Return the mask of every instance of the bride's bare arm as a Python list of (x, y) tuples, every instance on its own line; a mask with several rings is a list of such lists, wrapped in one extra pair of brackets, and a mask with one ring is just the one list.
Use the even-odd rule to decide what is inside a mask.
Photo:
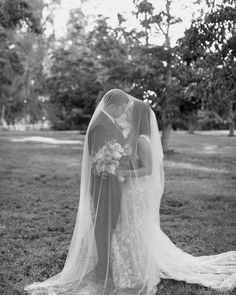
[(138, 142), (138, 151), (139, 157), (141, 161), (142, 167), (132, 170), (118, 170), (118, 176), (131, 177), (137, 177), (150, 175), (152, 172), (152, 164), (151, 147), (150, 140), (145, 136), (140, 136)]

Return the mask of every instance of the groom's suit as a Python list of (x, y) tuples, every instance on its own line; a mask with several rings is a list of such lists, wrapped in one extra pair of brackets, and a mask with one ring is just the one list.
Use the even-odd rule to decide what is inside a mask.
[[(95, 212), (95, 236), (98, 255), (98, 262), (96, 268), (96, 275), (98, 279), (104, 280), (107, 273), (111, 278), (110, 252), (112, 235), (117, 223), (120, 212), (121, 190), (121, 184), (117, 177), (112, 174), (108, 174), (105, 178), (92, 172), (91, 175), (91, 185), (90, 190), (93, 201)], [(101, 112), (98, 117), (92, 125), (89, 131), (88, 138), (88, 146), (90, 155), (94, 155), (101, 147), (105, 145), (107, 141), (114, 139), (124, 147), (125, 140), (121, 131), (117, 126), (115, 122), (113, 122), (105, 112)]]

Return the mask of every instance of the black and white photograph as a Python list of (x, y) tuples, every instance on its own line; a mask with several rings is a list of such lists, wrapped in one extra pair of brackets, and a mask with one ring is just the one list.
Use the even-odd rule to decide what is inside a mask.
[(235, 134), (236, 112), (236, 0), (0, 0), (0, 295), (236, 295), (236, 138)]

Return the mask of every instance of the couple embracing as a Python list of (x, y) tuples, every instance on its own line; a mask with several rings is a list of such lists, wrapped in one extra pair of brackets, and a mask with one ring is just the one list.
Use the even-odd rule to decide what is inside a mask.
[[(24, 288), (32, 295), (94, 295), (131, 294), (154, 295), (161, 278), (178, 280), (201, 285), (223, 291), (228, 291), (236, 287), (236, 250), (215, 255), (195, 257), (177, 248), (160, 227), (159, 216), (160, 203), (164, 186), (163, 155), (158, 128), (155, 116), (149, 105), (133, 97), (118, 89), (113, 89), (106, 93), (97, 107), (89, 125), (85, 138), (82, 165), (80, 195), (80, 201), (73, 235), (64, 267), (60, 273), (43, 282), (29, 285)], [(127, 132), (125, 125), (130, 128)]]
[[(120, 90), (116, 89), (108, 92), (104, 97), (103, 102), (104, 104), (101, 110), (92, 123), (88, 133), (88, 138), (89, 154), (94, 158), (95, 154), (95, 169), (91, 169), (91, 190), (92, 206), (94, 206), (94, 228), (96, 244), (98, 255), (98, 260), (95, 270), (97, 281), (103, 284), (105, 289), (111, 287), (113, 283), (123, 289), (130, 288), (137, 284), (136, 288), (142, 288), (143, 275), (145, 274), (145, 261), (141, 260), (145, 253), (145, 247), (138, 236), (135, 227), (139, 224), (142, 215), (140, 211), (145, 211), (141, 205), (143, 197), (138, 200), (138, 194), (145, 191), (141, 186), (147, 184), (141, 182), (145, 181), (145, 177), (152, 175), (152, 159), (150, 143), (150, 129), (149, 106), (143, 102), (135, 99)], [(107, 174), (106, 167), (112, 169), (112, 163), (109, 157), (105, 153), (101, 154), (101, 150), (107, 147), (112, 148), (112, 143), (115, 150), (107, 151), (114, 155), (119, 147), (123, 149), (126, 157), (126, 166), (122, 165), (122, 158), (124, 154), (118, 154), (118, 160), (116, 166), (111, 172)], [(117, 122), (117, 120), (122, 114), (127, 123), (132, 127), (126, 138), (124, 136), (124, 132)], [(161, 161), (162, 155), (161, 150), (158, 151), (159, 155)], [(99, 171), (99, 167), (103, 167), (103, 171)]]

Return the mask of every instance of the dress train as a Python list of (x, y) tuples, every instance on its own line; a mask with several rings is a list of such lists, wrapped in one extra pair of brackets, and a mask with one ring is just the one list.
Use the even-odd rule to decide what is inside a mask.
[(145, 283), (148, 287), (149, 291), (144, 294), (155, 294), (155, 286), (160, 280), (160, 278), (177, 280), (200, 285), (212, 288), (222, 292), (232, 290), (236, 285), (236, 251), (231, 251), (215, 255), (202, 256), (196, 257), (189, 254), (176, 247), (174, 244), (161, 229), (157, 221), (154, 222), (150, 215), (145, 202), (147, 195), (145, 188), (148, 187), (146, 183), (148, 177), (140, 177), (124, 186), (120, 220), (113, 237), (113, 278), (116, 285), (121, 288), (133, 288), (141, 282)]

